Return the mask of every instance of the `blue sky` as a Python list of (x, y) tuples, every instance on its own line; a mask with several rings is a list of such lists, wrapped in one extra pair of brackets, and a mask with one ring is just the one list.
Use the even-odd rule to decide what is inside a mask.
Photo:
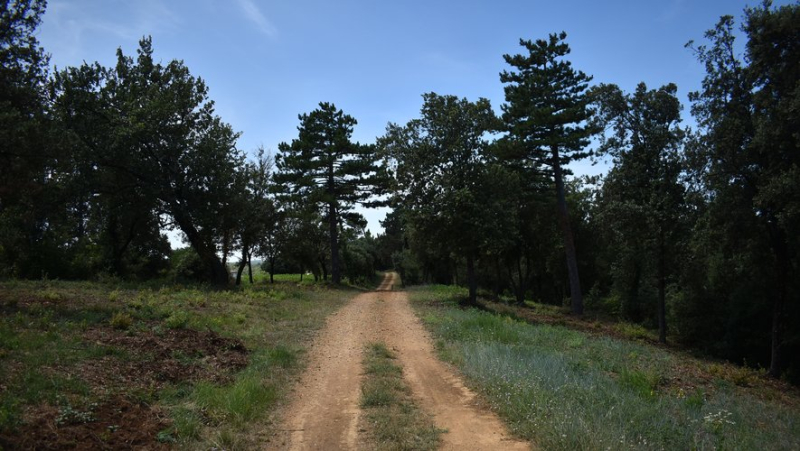
[[(418, 115), (422, 94), (430, 91), (470, 98), (487, 97), (498, 112), (504, 96), (498, 73), (507, 68), (501, 55), (520, 52), (519, 38), (535, 39), (566, 30), (574, 67), (594, 76), (595, 83), (616, 83), (629, 92), (641, 80), (653, 88), (672, 81), (677, 84), (688, 116), (687, 92), (698, 89), (704, 70), (684, 44), (691, 39), (701, 42), (704, 31), (712, 27), (721, 15), (730, 14), (739, 19), (745, 5), (757, 5), (758, 1), (721, 0), (609, 1), (393, 1), (131, 0), (50, 0), (37, 38), (51, 55), (51, 63), (61, 68), (96, 61), (108, 66), (113, 64), (118, 46), (127, 54), (134, 55), (141, 36), (151, 35), (157, 60), (183, 59), (192, 73), (205, 79), (220, 116), (242, 134), (238, 146), (249, 153), (261, 145), (274, 152), (278, 143), (296, 137), (297, 115), (314, 109), (320, 101), (332, 102), (359, 121), (353, 138), (367, 144), (383, 133), (388, 122), (404, 123)], [(365, 212), (374, 233), (384, 212)], [(603, 169), (582, 164), (573, 168), (578, 173), (597, 173)]]

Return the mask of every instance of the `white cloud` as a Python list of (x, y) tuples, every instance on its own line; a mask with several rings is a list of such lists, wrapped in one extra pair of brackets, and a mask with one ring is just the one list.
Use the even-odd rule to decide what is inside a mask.
[(248, 19), (252, 21), (263, 33), (269, 36), (273, 36), (277, 35), (278, 30), (263, 14), (253, 0), (238, 0), (238, 4), (242, 9)]

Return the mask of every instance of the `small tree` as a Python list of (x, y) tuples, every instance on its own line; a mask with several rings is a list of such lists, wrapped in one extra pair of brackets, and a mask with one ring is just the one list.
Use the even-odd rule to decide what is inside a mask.
[(241, 257), (236, 277), (236, 284), (239, 285), (241, 281), (241, 275), (246, 265), (248, 269), (249, 281), (253, 284), (252, 269), (252, 258), (254, 254), (260, 251), (260, 245), (264, 243), (264, 237), (269, 235), (269, 231), (274, 228), (272, 223), (277, 221), (273, 200), (269, 197), (270, 179), (272, 175), (272, 161), (264, 153), (263, 149), (259, 149), (256, 160), (245, 165), (244, 176), (246, 183), (246, 187), (240, 195), (241, 207), (237, 216), (238, 242), (238, 247), (241, 253)]

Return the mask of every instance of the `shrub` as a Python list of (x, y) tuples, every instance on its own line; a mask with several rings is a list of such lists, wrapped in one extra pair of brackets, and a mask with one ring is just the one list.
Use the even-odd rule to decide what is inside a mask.
[(128, 314), (124, 312), (118, 312), (113, 315), (109, 321), (110, 325), (115, 329), (121, 330), (125, 330), (129, 329), (133, 322), (132, 317)]
[(189, 316), (187, 312), (183, 311), (175, 311), (166, 318), (165, 322), (168, 328), (173, 329), (181, 329), (185, 328), (189, 320)]
[(614, 330), (622, 335), (627, 338), (633, 339), (650, 340), (654, 338), (652, 333), (642, 326), (637, 324), (628, 323), (620, 322), (614, 326)]

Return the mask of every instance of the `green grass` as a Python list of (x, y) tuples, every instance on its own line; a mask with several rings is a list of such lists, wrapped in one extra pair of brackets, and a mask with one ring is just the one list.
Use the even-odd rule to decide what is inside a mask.
[[(547, 449), (800, 449), (800, 414), (797, 397), (770, 400), (773, 391), (745, 389), (728, 378), (707, 373), (695, 374), (706, 364), (641, 342), (593, 335), (554, 325), (532, 325), (509, 316), (458, 308), (456, 301), (463, 295), (460, 289), (445, 287), (421, 287), (411, 291), (415, 307), (435, 337), (442, 358), (458, 367), (471, 385), (484, 396), (505, 420), (514, 433)], [(707, 376), (714, 382), (702, 384)]]
[[(268, 272), (261, 269), (262, 266), (254, 264), (252, 268), (254, 283), (259, 284), (270, 284), (270, 276)], [(295, 274), (275, 274), (273, 279), (275, 283), (300, 283), (300, 273)], [(322, 283), (322, 280), (315, 282), (313, 274), (303, 274), (302, 283), (307, 284)], [(249, 279), (247, 269), (246, 267), (242, 274), (242, 284), (249, 284)], [(234, 272), (239, 267), (235, 265), (229, 269)]]
[(361, 406), (365, 411), (368, 435), (372, 442), (371, 447), (381, 450), (433, 450), (438, 448), (442, 431), (435, 427), (430, 416), (421, 412), (414, 404), (409, 388), (403, 380), (403, 372), (394, 355), (383, 343), (373, 343), (366, 347), (363, 361), (365, 376), (362, 386)]
[[(314, 332), (324, 324), (324, 319), (357, 292), (349, 289), (335, 289), (322, 284), (245, 284), (241, 289), (226, 291), (176, 285), (150, 285), (139, 288), (126, 283), (103, 283), (50, 281), (34, 282), (15, 281), (0, 284), (0, 386), (4, 387), (0, 399), (0, 434), (21, 426), (25, 410), (42, 404), (74, 406), (76, 411), (117, 394), (140, 400), (161, 409), (172, 418), (171, 425), (158, 434), (159, 441), (193, 449), (252, 449), (271, 427), (265, 419), (285, 400), (294, 381), (305, 364), (305, 351)], [(212, 380), (187, 380), (163, 384), (162, 388), (116, 386), (112, 384), (97, 386), (83, 379), (82, 365), (104, 359), (144, 362), (153, 357), (146, 353), (127, 355), (124, 350), (86, 340), (83, 335), (95, 328), (103, 328), (134, 337), (141, 334), (160, 336), (185, 329), (216, 332), (223, 337), (239, 339), (248, 352), (247, 366), (228, 376)], [(197, 356), (176, 353), (175, 358), (181, 364), (205, 364)]]

